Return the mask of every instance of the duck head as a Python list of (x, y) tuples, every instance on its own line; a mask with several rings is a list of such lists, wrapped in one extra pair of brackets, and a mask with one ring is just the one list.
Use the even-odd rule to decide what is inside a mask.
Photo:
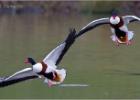
[(33, 65), (32, 68), (35, 73), (40, 73), (42, 71), (43, 67), (41, 63), (36, 63), (34, 59), (30, 57), (28, 57), (25, 62), (25, 63), (29, 63), (29, 64)]
[(112, 14), (110, 18), (110, 23), (114, 25), (118, 24), (120, 21), (120, 16), (119, 18), (118, 13), (115, 9), (114, 11), (113, 9)]
[(120, 17), (118, 16), (111, 16), (110, 19), (110, 23), (114, 25), (118, 24), (120, 21)]
[(35, 60), (32, 58), (28, 57), (25, 62), (26, 63), (30, 63), (28, 64), (35, 65), (36, 64)]

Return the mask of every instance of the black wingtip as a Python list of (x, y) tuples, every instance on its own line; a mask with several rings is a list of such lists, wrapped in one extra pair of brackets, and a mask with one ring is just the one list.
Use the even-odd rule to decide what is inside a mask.
[(29, 79), (39, 78), (37, 77), (39, 76), (30, 76), (21, 78), (17, 79), (9, 80), (2, 79), (0, 82), (0, 88), (6, 87), (20, 82), (25, 81)]
[(74, 28), (70, 28), (69, 31), (69, 33), (67, 37), (64, 42), (65, 44), (65, 46), (60, 56), (59, 57), (59, 58), (56, 63), (56, 65), (58, 65), (62, 59), (65, 54), (74, 42), (76, 37), (76, 30)]
[(65, 41), (68, 45), (69, 44), (73, 43), (76, 37), (76, 32), (75, 28), (70, 28), (69, 30), (69, 34)]
[(76, 31), (75, 28), (70, 28), (69, 31), (70, 33), (74, 33), (75, 35)]

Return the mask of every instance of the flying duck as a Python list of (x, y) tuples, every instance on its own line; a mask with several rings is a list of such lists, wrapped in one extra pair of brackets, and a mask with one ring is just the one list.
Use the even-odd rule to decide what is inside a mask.
[(43, 61), (36, 63), (34, 59), (29, 57), (27, 58), (26, 63), (29, 63), (33, 66), (29, 68), (26, 68), (17, 72), (10, 76), (6, 77), (1, 77), (0, 80), (0, 87), (3, 87), (11, 85), (15, 83), (21, 82), (26, 80), (38, 78), (42, 78), (42, 76), (46, 78), (45, 79), (44, 82), (48, 84), (49, 87), (53, 86), (51, 85), (59, 84), (63, 82), (66, 76), (66, 70), (64, 69), (58, 69), (58, 67), (57, 65), (59, 64), (63, 57), (66, 53), (72, 44), (74, 43), (76, 35), (75, 37), (75, 33), (76, 33), (75, 29), (70, 29), (70, 33), (69, 34), (65, 40), (64, 42), (63, 42), (51, 51), (43, 60)]
[(136, 21), (140, 21), (140, 18), (136, 16), (133, 15), (119, 16), (115, 13), (110, 17), (97, 19), (98, 20), (94, 20), (81, 29), (77, 34), (77, 37), (94, 28), (101, 25), (108, 24), (109, 24), (111, 28), (111, 32), (114, 34), (111, 36), (112, 41), (116, 43), (118, 45), (122, 43), (127, 45), (131, 44), (131, 40), (133, 39), (134, 33), (131, 31), (129, 31), (127, 25), (132, 22)]

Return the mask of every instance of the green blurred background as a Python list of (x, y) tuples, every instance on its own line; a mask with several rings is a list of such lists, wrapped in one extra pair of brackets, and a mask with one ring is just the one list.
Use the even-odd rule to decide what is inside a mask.
[[(114, 45), (110, 38), (111, 33), (108, 25), (100, 26), (78, 38), (74, 45), (73, 45), (65, 56), (60, 65), (66, 69), (68, 73), (64, 84), (88, 84), (88, 87), (61, 87), (57, 86), (49, 88), (45, 85), (41, 79), (31, 80), (20, 83), (4, 88), (0, 88), (0, 99), (121, 99), (140, 99), (140, 60), (140, 55), (139, 51), (140, 47), (140, 28), (139, 30), (140, 23), (136, 22), (129, 25), (129, 29), (135, 31), (135, 36), (132, 45), (128, 46), (122, 45), (118, 47)], [(24, 60), (29, 56), (34, 58), (38, 61), (40, 61), (54, 48), (63, 41), (69, 32), (69, 28), (74, 27), (78, 31), (88, 23), (93, 20), (98, 18), (105, 17), (109, 17), (112, 10), (116, 9), (120, 15), (133, 14), (139, 16), (140, 5), (139, 1), (113, 1), (47, 1), (10, 1), (6, 2), (2, 1), (0, 3), (0, 76), (5, 76), (10, 75), (17, 71), (27, 67), (32, 67), (29, 65), (24, 64)]]

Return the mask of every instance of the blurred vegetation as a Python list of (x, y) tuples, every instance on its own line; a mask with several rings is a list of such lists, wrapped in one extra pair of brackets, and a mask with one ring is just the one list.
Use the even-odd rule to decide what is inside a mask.
[(116, 11), (117, 9), (120, 14), (131, 14), (140, 15), (139, 11), (140, 9), (140, 1), (0, 1), (0, 13), (20, 14), (25, 13), (36, 13), (47, 14), (51, 15), (55, 14), (62, 15), (60, 14), (66, 15), (75, 13), (88, 15), (97, 14), (105, 14), (110, 15), (110, 13), (115, 9)]

